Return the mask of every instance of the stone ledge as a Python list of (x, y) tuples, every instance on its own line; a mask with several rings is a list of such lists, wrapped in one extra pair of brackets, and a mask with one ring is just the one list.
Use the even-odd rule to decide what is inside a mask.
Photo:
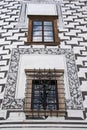
[(0, 110), (0, 119), (6, 119), (7, 117), (7, 110)]
[(72, 119), (77, 119), (75, 118), (80, 119), (84, 119), (83, 110), (67, 110), (67, 118)]

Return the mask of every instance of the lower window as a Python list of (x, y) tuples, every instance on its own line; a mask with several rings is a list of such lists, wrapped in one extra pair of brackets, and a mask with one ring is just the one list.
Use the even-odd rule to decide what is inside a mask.
[(63, 70), (59, 70), (53, 69), (55, 70), (49, 69), (35, 69), (33, 70), (25, 70), (26, 76), (26, 87), (25, 100), (24, 111), (26, 116), (34, 118), (35, 117), (40, 118), (44, 116), (44, 117), (53, 116), (65, 116), (66, 111), (65, 110), (65, 98), (64, 89)]
[(32, 100), (31, 105), (32, 103), (31, 109), (42, 110), (58, 110), (58, 100), (57, 95), (58, 97), (57, 90), (57, 80), (32, 80)]

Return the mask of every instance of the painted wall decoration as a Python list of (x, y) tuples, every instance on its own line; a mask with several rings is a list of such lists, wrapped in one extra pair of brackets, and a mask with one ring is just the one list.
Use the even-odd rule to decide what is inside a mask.
[(75, 57), (73, 51), (69, 49), (59, 49), (61, 48), (55, 49), (47, 49), (47, 48), (45, 49), (41, 48), (37, 49), (29, 48), (14, 48), (12, 51), (11, 59), (10, 64), (7, 80), (7, 82), (5, 88), (5, 92), (3, 102), (2, 108), (5, 109), (10, 109), (23, 110), (24, 99), (15, 99), (16, 88), (18, 75), (19, 63), (20, 59), (20, 55), (24, 55), (26, 54), (30, 55), (31, 54), (42, 54), (49, 55), (47, 54), (56, 55), (64, 55), (66, 59), (67, 73), (69, 86), (70, 94), (70, 99), (66, 99), (66, 108), (69, 109), (83, 109), (82, 101), (82, 97), (79, 87), (80, 86), (79, 83), (77, 72), (77, 70), (75, 62)]

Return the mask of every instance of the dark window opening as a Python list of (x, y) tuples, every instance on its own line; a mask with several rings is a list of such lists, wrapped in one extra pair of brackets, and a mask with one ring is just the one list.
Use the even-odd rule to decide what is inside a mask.
[(42, 110), (40, 109), (44, 110), (58, 110), (58, 100), (57, 96), (58, 98), (57, 89), (57, 81), (55, 80), (33, 80), (32, 83), (32, 102), (31, 105), (32, 103), (31, 108), (32, 109)]

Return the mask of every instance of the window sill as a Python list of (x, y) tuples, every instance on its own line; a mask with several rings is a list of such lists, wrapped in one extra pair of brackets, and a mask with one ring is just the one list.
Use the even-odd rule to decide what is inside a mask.
[(39, 45), (52, 46), (56, 46), (60, 44), (60, 42), (25, 42), (26, 45)]

